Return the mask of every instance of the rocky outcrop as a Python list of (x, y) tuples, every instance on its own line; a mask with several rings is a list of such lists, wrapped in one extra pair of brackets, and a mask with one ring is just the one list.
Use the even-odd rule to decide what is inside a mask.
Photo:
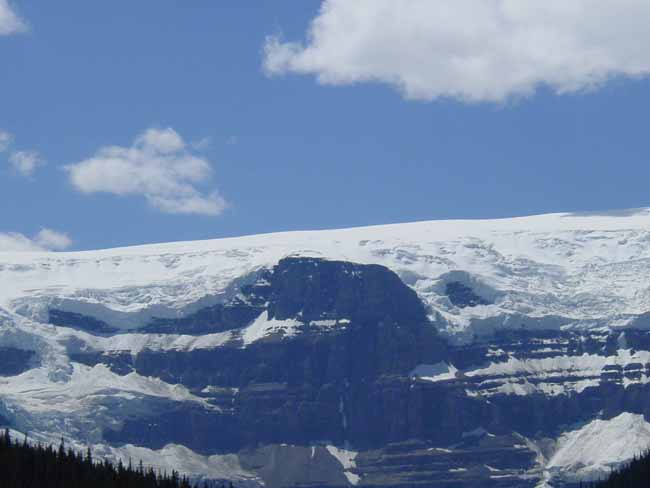
[(110, 326), (104, 321), (85, 315), (73, 312), (61, 310), (54, 308), (50, 308), (48, 314), (48, 323), (59, 326), (73, 328), (87, 332), (98, 334), (113, 334), (118, 332), (118, 329)]
[(0, 348), (0, 376), (12, 376), (20, 374), (36, 366), (38, 361), (35, 351), (8, 347)]
[[(416, 410), (427, 402), (412, 387), (408, 374), (418, 363), (445, 360), (447, 346), (438, 336), (416, 294), (402, 283), (396, 275), (383, 267), (291, 257), (280, 262), (268, 278), (266, 311), (270, 320), (298, 320), (300, 332), (289, 340), (273, 333), (243, 348), (243, 338), (236, 335), (224, 347), (185, 351), (142, 350), (136, 357), (126, 353), (75, 354), (74, 359), (90, 365), (102, 362), (119, 374), (131, 372), (159, 378), (169, 383), (179, 383), (201, 393), (225, 412), (210, 415), (208, 420), (190, 416), (196, 425), (186, 431), (221, 432), (206, 444), (193, 438), (183, 439), (183, 444), (198, 451), (227, 450), (260, 444), (284, 443), (306, 445), (316, 440), (327, 439), (335, 443), (376, 446), (388, 441), (406, 439), (418, 433), (421, 417)], [(107, 434), (112, 441), (131, 442), (137, 438), (150, 447), (157, 447), (158, 439), (181, 441), (170, 434), (168, 426), (187, 421), (180, 412), (169, 418), (139, 419), (128, 422), (122, 431)], [(147, 433), (159, 428), (159, 433), (144, 434), (137, 424), (147, 425)], [(410, 410), (412, 414), (405, 416), (394, 413)], [(244, 302), (250, 287), (241, 291)], [(250, 309), (260, 313), (256, 306), (250, 304)], [(258, 297), (261, 292), (259, 286), (255, 289)]]
[(445, 293), (453, 305), (460, 308), (473, 307), (480, 305), (486, 305), (490, 302), (475, 293), (471, 287), (467, 286), (460, 282), (456, 281), (446, 283), (445, 288)]

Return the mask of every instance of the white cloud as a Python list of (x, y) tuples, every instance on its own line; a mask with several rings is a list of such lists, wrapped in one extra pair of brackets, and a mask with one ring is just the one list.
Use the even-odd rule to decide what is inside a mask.
[(36, 251), (42, 251), (42, 249), (30, 239), (22, 234), (16, 233), (0, 233), (0, 252), (13, 252)]
[(23, 20), (22, 21), (12, 8), (8, 0), (0, 0), (0, 35), (9, 35), (25, 31), (27, 30), (27, 26)]
[(0, 233), (0, 252), (29, 252), (58, 251), (66, 249), (72, 244), (72, 240), (65, 234), (44, 227), (34, 238), (29, 238), (20, 233)]
[(465, 0), (442, 1), (421, 0), (324, 0), (320, 11), (309, 27), (306, 43), (284, 42), (276, 36), (268, 37), (264, 49), (264, 69), (269, 74), (295, 73), (315, 75), (321, 84), (343, 85), (365, 82), (381, 82), (395, 86), (407, 99), (432, 100), (442, 97), (471, 102), (500, 102), (514, 96), (531, 95), (539, 86), (546, 86), (560, 94), (595, 88), (613, 77), (644, 77), (650, 75), (650, 28), (650, 2), (646, 0)]
[(7, 151), (13, 142), (14, 138), (12, 134), (8, 132), (1, 129), (0, 130), (0, 152), (4, 152)]
[(30, 150), (31, 151), (16, 151), (12, 152), (9, 158), (9, 161), (15, 170), (25, 176), (32, 176), (38, 167), (42, 166), (44, 162), (38, 152)]
[(162, 154), (167, 154), (182, 151), (185, 147), (185, 143), (179, 134), (174, 130), (170, 128), (165, 129), (149, 129), (136, 138), (136, 145), (146, 149), (150, 149), (155, 152)]
[[(13, 169), (23, 175), (28, 177), (33, 175), (37, 168), (45, 164), (45, 162), (37, 151), (31, 150), (16, 150), (11, 152), (8, 159)], [(0, 129), (0, 153), (9, 151), (14, 141), (14, 136), (10, 132)]]
[(78, 191), (86, 193), (96, 193), (101, 192), (119, 195), (143, 195), (149, 204), (160, 211), (176, 214), (188, 214), (219, 215), (225, 210), (226, 203), (216, 190), (206, 194), (198, 188), (213, 176), (212, 168), (207, 160), (193, 155), (180, 135), (170, 127), (166, 129), (150, 129), (138, 136), (131, 147), (111, 146), (100, 148), (93, 157), (66, 167), (71, 182)]
[(72, 240), (67, 234), (43, 227), (36, 236), (34, 240), (40, 247), (49, 250), (54, 250), (56, 251), (68, 249), (72, 244)]

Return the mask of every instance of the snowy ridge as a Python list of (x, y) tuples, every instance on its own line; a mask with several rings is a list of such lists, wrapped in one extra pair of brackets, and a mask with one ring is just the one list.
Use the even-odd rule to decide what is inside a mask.
[[(153, 317), (175, 317), (226, 299), (234, 282), (289, 255), (311, 255), (363, 263), (379, 263), (394, 270), (415, 289), (437, 317), (444, 332), (459, 340), (506, 326), (519, 327), (522, 322), (530, 327), (557, 328), (575, 326), (650, 326), (644, 315), (650, 308), (650, 290), (641, 278), (650, 272), (650, 210), (644, 209), (608, 214), (555, 214), (511, 219), (464, 221), (436, 221), (328, 231), (294, 232), (195, 242), (186, 242), (71, 253), (0, 253), (0, 306), (38, 321), (45, 321), (48, 306), (92, 316), (118, 327), (137, 327)], [(459, 309), (441, 292), (448, 281), (461, 281), (493, 304)]]

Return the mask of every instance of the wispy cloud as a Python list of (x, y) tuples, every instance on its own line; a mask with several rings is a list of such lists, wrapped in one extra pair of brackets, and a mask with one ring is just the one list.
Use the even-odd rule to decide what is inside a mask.
[(30, 150), (28, 151), (13, 151), (9, 157), (9, 162), (15, 170), (24, 176), (32, 176), (38, 167), (44, 165), (44, 161), (37, 151)]
[[(45, 164), (44, 160), (38, 152), (34, 150), (11, 150), (8, 157), (8, 161), (14, 170), (15, 171), (23, 176), (30, 177), (34, 174), (37, 169)], [(14, 141), (14, 135), (7, 131), (0, 129), (0, 153), (9, 152), (13, 145)]]
[(72, 244), (72, 239), (65, 233), (46, 228), (42, 228), (34, 238), (34, 242), (43, 249), (58, 251), (68, 249)]
[(141, 195), (153, 207), (163, 212), (175, 214), (194, 214), (215, 216), (221, 214), (226, 207), (226, 202), (216, 189), (206, 193), (200, 189), (213, 178), (213, 170), (207, 159), (192, 154), (191, 149), (173, 128), (147, 130), (136, 138), (130, 147), (112, 146), (102, 147), (91, 158), (66, 166), (70, 181), (76, 189), (84, 193), (108, 193), (116, 195)]
[(12, 134), (4, 130), (0, 129), (0, 153), (2, 152), (6, 152), (9, 148), (13, 142), (14, 138)]
[(26, 252), (49, 251), (60, 251), (71, 247), (72, 241), (68, 235), (48, 228), (43, 228), (36, 236), (30, 238), (20, 233), (5, 232), (5, 233), (0, 232), (0, 252)]
[(541, 85), (561, 94), (596, 88), (614, 76), (636, 78), (650, 75), (650, 31), (647, 26), (650, 15), (650, 3), (646, 0), (464, 0), (442, 1), (420, 0), (324, 0), (320, 11), (309, 27), (305, 42), (286, 42), (277, 36), (268, 37), (264, 47), (264, 69), (270, 75), (291, 73), (315, 75), (321, 84), (344, 85), (366, 82), (380, 82), (394, 86), (408, 99), (431, 101), (440, 98), (451, 98), (467, 102), (500, 102), (512, 97), (532, 95)]
[(8, 0), (0, 0), (0, 35), (10, 35), (22, 32), (28, 30), (27, 25), (17, 14)]

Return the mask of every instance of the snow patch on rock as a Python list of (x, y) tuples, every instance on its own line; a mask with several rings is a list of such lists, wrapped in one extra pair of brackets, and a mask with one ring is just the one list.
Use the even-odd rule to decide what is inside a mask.
[(457, 368), (445, 362), (441, 362), (432, 365), (426, 364), (418, 365), (410, 374), (411, 378), (432, 382), (446, 381), (455, 379), (458, 372)]
[(545, 468), (555, 476), (575, 481), (582, 480), (595, 480), (608, 474), (611, 470), (630, 460), (635, 456), (647, 450), (650, 446), (650, 425), (641, 414), (623, 413), (618, 416), (607, 420), (598, 419), (574, 430), (566, 432), (559, 438), (557, 449)]
[(349, 482), (353, 485), (357, 485), (361, 480), (360, 476), (350, 471), (356, 467), (356, 463), (355, 460), (358, 454), (358, 452), (347, 449), (343, 449), (332, 445), (327, 445), (326, 448), (329, 453), (339, 461), (344, 470), (344, 474)]
[(294, 319), (279, 320), (273, 319), (269, 319), (267, 310), (265, 311), (251, 324), (242, 330), (242, 338), (245, 346), (249, 345), (257, 341), (272, 335), (278, 334), (284, 337), (290, 337), (296, 335), (299, 327), (304, 324)]
[(261, 483), (258, 477), (242, 468), (237, 455), (233, 454), (203, 456), (181, 445), (170, 444), (159, 450), (154, 450), (128, 444), (118, 448), (106, 446), (101, 446), (95, 449), (96, 454), (109, 459), (119, 459), (126, 463), (130, 461), (137, 465), (141, 460), (145, 468), (152, 467), (157, 471), (168, 472), (175, 470), (181, 475), (208, 480), (229, 480), (236, 482), (256, 481)]
[[(608, 356), (593, 354), (585, 354), (578, 356), (563, 355), (544, 358), (532, 358), (522, 359), (511, 357), (502, 362), (492, 362), (486, 367), (466, 371), (462, 371), (466, 377), (480, 380), (479, 387), (480, 393), (484, 395), (506, 394), (525, 395), (540, 393), (553, 396), (573, 392), (580, 393), (587, 388), (600, 385), (602, 380), (601, 376), (606, 367), (617, 366), (622, 368), (633, 363), (639, 363), (643, 365), (650, 363), (650, 351), (618, 350), (616, 355)], [(633, 378), (624, 377), (622, 385), (626, 387), (635, 384), (644, 384), (650, 382), (650, 378), (645, 373)], [(484, 388), (481, 387), (482, 383), (489, 385)]]

